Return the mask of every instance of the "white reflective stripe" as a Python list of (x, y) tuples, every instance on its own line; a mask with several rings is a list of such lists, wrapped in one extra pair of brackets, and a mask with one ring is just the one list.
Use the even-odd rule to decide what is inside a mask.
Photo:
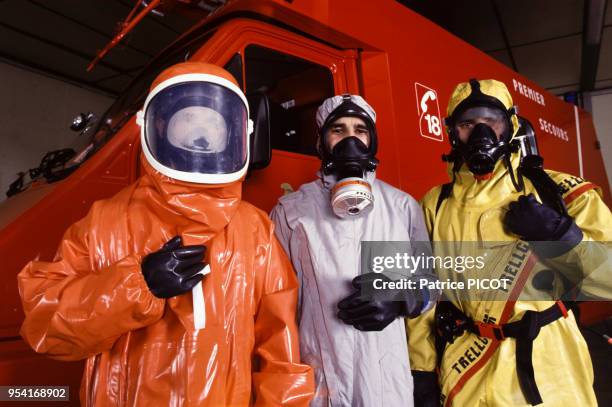
[[(197, 330), (204, 329), (206, 323), (205, 304), (203, 292), (202, 281), (200, 281), (192, 290), (193, 305), (194, 321), (194, 328)], [(207, 264), (199, 273), (205, 276), (206, 274), (210, 273), (210, 265)]]
[(582, 155), (581, 144), (581, 136), (579, 116), (578, 107), (574, 105), (575, 121), (576, 126), (577, 144), (578, 154), (579, 170), (579, 174), (581, 178), (584, 178), (583, 167)]

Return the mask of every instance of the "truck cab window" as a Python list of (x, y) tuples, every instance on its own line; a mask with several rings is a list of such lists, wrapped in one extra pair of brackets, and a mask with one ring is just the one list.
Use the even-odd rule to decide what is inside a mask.
[(275, 149), (310, 155), (317, 155), (315, 144), (317, 136), (315, 120), (316, 109), (327, 98), (334, 95), (334, 84), (331, 72), (328, 68), (299, 58), (255, 45), (249, 45), (245, 50), (246, 95), (257, 93), (265, 93), (268, 97), (270, 102), (271, 132), (271, 147)]

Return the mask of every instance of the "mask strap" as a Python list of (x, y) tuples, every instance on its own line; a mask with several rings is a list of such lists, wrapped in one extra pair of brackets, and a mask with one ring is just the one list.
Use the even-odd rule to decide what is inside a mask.
[(471, 78), (469, 81), (470, 86), (471, 90), (471, 93), (481, 93), (480, 86), (480, 84), (478, 80), (474, 78)]
[(517, 170), (516, 177), (510, 159), (510, 151), (507, 151), (504, 155), (503, 160), (504, 164), (508, 170), (510, 174), (511, 180), (514, 187), (517, 192), (522, 192), (524, 188), (524, 181), (521, 173)]
[(455, 158), (452, 171), (453, 175), (453, 183), (455, 180), (455, 175), (460, 169), (461, 165), (462, 165), (464, 160), (463, 159), (458, 153), (455, 157)]
[(320, 176), (320, 179), (324, 188), (326, 189), (330, 189), (332, 188), (334, 184), (327, 181), (325, 175), (326, 175), (324, 171), (323, 170), (323, 166), (322, 164), (321, 169), (319, 172)]

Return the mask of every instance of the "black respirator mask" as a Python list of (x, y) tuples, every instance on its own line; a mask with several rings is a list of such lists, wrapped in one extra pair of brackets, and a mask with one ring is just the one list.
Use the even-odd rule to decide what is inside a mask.
[(323, 170), (325, 174), (335, 174), (338, 180), (345, 178), (354, 177), (364, 178), (366, 172), (375, 170), (377, 166), (378, 162), (372, 155), (370, 150), (358, 137), (347, 137), (336, 144), (329, 155), (329, 160), (323, 164)]
[(483, 176), (492, 173), (496, 163), (505, 153), (509, 151), (507, 143), (498, 140), (496, 134), (491, 127), (483, 123), (478, 123), (473, 129), (469, 137), (467, 144), (460, 143), (456, 148), (471, 172), (478, 176)]
[[(376, 128), (372, 119), (361, 107), (351, 101), (348, 95), (343, 103), (330, 113), (320, 130), (320, 146), (319, 150), (322, 160), (322, 172), (327, 175), (334, 174), (337, 181), (332, 189), (331, 200), (332, 209), (338, 217), (343, 218), (360, 215), (368, 212), (372, 209), (374, 200), (370, 183), (366, 179), (366, 173), (377, 169), (378, 161), (375, 157), (377, 146)], [(336, 120), (346, 116), (359, 118), (363, 120), (369, 130), (370, 140), (369, 146), (365, 145), (361, 140), (353, 136), (342, 139), (330, 150), (325, 136)]]

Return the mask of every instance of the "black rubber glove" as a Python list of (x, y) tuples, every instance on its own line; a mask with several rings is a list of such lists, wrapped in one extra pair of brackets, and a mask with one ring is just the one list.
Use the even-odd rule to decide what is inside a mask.
[(532, 245), (539, 255), (546, 257), (555, 257), (570, 250), (582, 241), (583, 233), (570, 216), (559, 213), (549, 206), (539, 203), (531, 193), (530, 195), (519, 197), (518, 201), (510, 203), (508, 212), (505, 217), (505, 223), (507, 228), (522, 239), (531, 242), (560, 242), (554, 243)]
[(182, 246), (182, 240), (180, 236), (176, 236), (167, 242), (159, 251), (151, 253), (144, 258), (141, 267), (145, 280), (151, 292), (158, 298), (170, 298), (182, 294), (191, 290), (196, 284), (202, 280), (203, 275), (199, 273), (204, 267), (203, 261), (206, 248), (202, 245)]
[(413, 317), (419, 315), (424, 303), (417, 296), (418, 290), (377, 290), (373, 288), (374, 279), (380, 279), (384, 281), (392, 281), (387, 276), (381, 273), (369, 273), (353, 278), (352, 285), (356, 288), (355, 292), (338, 303), (338, 317), (344, 322), (353, 326), (357, 329), (364, 331), (380, 331), (400, 316)]
[(435, 372), (416, 371), (412, 370), (414, 385), (414, 407), (436, 407), (440, 406), (440, 391), (437, 376)]

